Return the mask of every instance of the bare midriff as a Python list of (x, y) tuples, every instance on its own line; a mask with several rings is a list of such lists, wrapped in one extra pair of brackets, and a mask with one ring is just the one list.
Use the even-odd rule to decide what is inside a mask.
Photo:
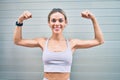
[(59, 72), (44, 72), (44, 77), (48, 79), (49, 80), (68, 80), (70, 77), (70, 73), (68, 72), (63, 72), (65, 73)]

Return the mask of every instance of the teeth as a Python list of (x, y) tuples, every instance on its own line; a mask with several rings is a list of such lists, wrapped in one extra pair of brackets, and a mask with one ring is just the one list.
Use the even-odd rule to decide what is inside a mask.
[(60, 26), (54, 26), (54, 28), (60, 28)]
[(61, 29), (61, 27), (59, 26), (54, 26), (54, 30), (57, 31)]

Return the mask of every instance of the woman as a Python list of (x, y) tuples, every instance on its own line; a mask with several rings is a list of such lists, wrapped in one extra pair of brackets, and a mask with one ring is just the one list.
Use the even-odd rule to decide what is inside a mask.
[(97, 46), (103, 43), (104, 41), (102, 33), (98, 23), (95, 17), (91, 12), (87, 11), (83, 11), (81, 14), (82, 17), (86, 18), (91, 20), (93, 24), (94, 32), (95, 36), (94, 39), (90, 40), (71, 39), (65, 39), (65, 38), (62, 33), (64, 29), (67, 24), (67, 18), (63, 10), (59, 8), (55, 8), (49, 13), (48, 18), (48, 24), (52, 31), (52, 34), (50, 38), (37, 38), (29, 40), (25, 39), (22, 38), (22, 29), (23, 21), (28, 19), (31, 18), (32, 18), (32, 14), (30, 12), (26, 11), (20, 16), (19, 17), (17, 23), (16, 21), (16, 26), (17, 26), (15, 30), (14, 37), (14, 43), (17, 45), (29, 47), (38, 47), (42, 49), (43, 53), (44, 72), (44, 79), (42, 80), (70, 80), (70, 75), (72, 60), (72, 53), (77, 49), (84, 48), (88, 48), (92, 47)]

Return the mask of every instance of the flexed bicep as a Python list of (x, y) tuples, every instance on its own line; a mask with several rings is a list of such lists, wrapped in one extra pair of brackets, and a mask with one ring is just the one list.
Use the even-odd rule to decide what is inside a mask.
[(33, 39), (34, 40), (30, 39), (32, 40), (27, 39), (23, 39), (21, 40), (16, 42), (15, 44), (20, 46), (31, 47), (38, 47), (39, 46), (39, 42), (38, 41)]
[(100, 45), (100, 43), (96, 40), (95, 39), (91, 40), (83, 40), (77, 39), (73, 39), (72, 42), (74, 46), (72, 47), (76, 49), (85, 48), (89, 48)]

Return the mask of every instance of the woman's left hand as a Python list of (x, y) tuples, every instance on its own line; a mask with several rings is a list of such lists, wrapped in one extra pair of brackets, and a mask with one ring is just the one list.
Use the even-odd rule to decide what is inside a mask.
[(90, 11), (86, 10), (86, 11), (81, 12), (81, 15), (83, 18), (92, 19), (94, 18), (94, 16)]

